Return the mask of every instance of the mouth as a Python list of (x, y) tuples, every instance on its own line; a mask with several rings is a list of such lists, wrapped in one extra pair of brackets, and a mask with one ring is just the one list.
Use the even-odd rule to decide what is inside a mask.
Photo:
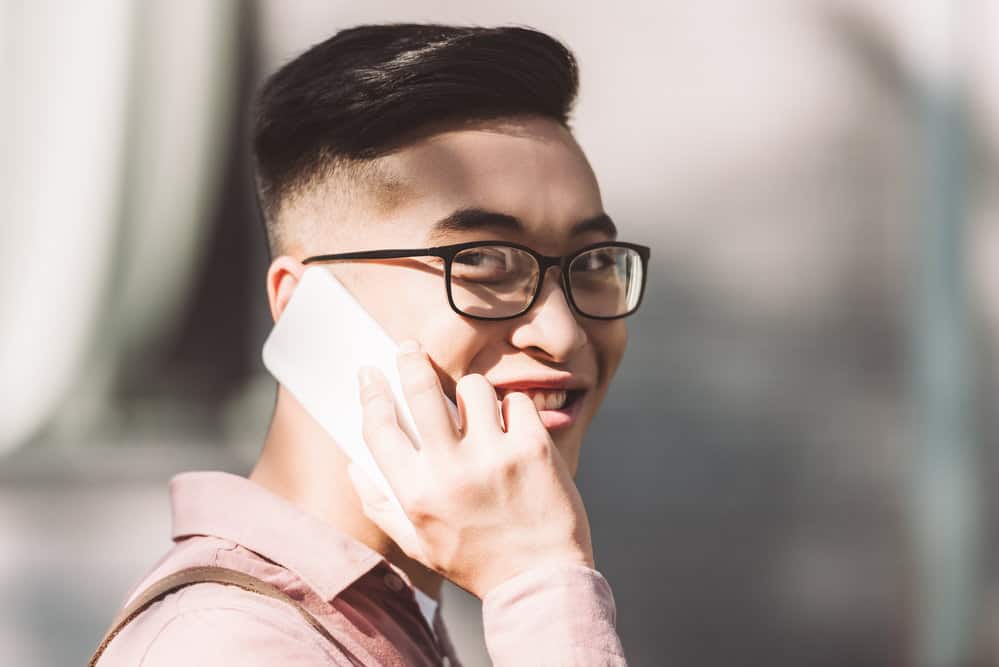
[(555, 430), (568, 427), (576, 420), (583, 402), (587, 390), (580, 388), (569, 389), (565, 388), (516, 387), (496, 387), (497, 396), (500, 401), (508, 394), (514, 392), (524, 393), (531, 398), (545, 427), (549, 430)]

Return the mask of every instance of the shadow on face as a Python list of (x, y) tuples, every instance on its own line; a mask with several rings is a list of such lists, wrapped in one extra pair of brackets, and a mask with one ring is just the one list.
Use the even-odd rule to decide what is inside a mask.
[[(613, 240), (617, 232), (604, 212), (597, 180), (583, 152), (566, 127), (546, 118), (526, 116), (423, 129), (405, 146), (379, 160), (378, 171), (391, 188), (372, 188), (367, 197), (353, 197), (349, 206), (333, 206), (344, 201), (319, 190), (286, 211), (288, 228), (305, 228), (319, 219), (331, 222), (303, 239), (293, 256), (275, 260), (268, 282), (274, 308), (283, 278), (293, 278), (284, 292), (289, 297), (305, 256), (359, 250), (426, 247), (484, 240), (520, 243), (546, 255), (563, 255), (594, 242)], [(456, 380), (469, 373), (481, 374), (497, 387), (500, 397), (513, 386), (532, 395), (555, 443), (574, 475), (583, 437), (621, 360), (628, 337), (624, 320), (596, 320), (579, 315), (569, 306), (556, 266), (545, 272), (533, 308), (513, 319), (489, 321), (473, 319), (457, 313), (449, 304), (442, 260), (432, 257), (390, 260), (332, 262), (329, 267), (394, 339), (417, 338), (434, 362), (446, 394), (454, 400)], [(571, 385), (572, 418), (568, 420), (544, 409), (560, 404), (559, 388), (540, 387), (553, 379)]]

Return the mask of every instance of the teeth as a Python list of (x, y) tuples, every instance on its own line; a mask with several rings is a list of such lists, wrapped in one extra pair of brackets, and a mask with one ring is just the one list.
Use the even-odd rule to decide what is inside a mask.
[(523, 392), (532, 398), (536, 407), (539, 411), (544, 410), (557, 410), (563, 408), (567, 400), (568, 394), (567, 390), (527, 390)]

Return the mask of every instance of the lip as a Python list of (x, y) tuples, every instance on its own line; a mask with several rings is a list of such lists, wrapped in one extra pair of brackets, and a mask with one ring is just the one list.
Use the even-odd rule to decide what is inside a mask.
[(521, 391), (533, 389), (564, 390), (570, 392), (570, 403), (562, 409), (554, 410), (539, 410), (538, 413), (545, 427), (550, 431), (566, 428), (575, 422), (591, 384), (578, 376), (566, 375), (557, 376), (539, 376), (531, 378), (522, 378), (493, 382), (494, 387), (501, 399), (505, 394), (514, 391)]
[(528, 389), (542, 389), (587, 390), (591, 384), (581, 377), (569, 374), (561, 375), (536, 376), (529, 378), (520, 378), (505, 380), (496, 380), (488, 378), (493, 386), (498, 392), (502, 390), (509, 391)]

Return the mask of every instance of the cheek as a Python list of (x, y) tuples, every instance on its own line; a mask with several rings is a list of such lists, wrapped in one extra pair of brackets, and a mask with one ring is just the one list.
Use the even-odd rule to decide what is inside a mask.
[(575, 479), (578, 468), (583, 438), (586, 430), (601, 405), (610, 383), (621, 361), (628, 339), (627, 329), (622, 319), (605, 322), (593, 322), (587, 329), (587, 337), (594, 349), (598, 375), (597, 384), (590, 398), (587, 413), (576, 428), (556, 436), (555, 442), (566, 461), (572, 475)]
[(435, 366), (445, 393), (454, 398), (456, 381), (468, 373), (484, 373), (490, 368), (481, 366), (488, 358), (499, 359), (487, 353), (493, 347), (497, 335), (489, 325), (462, 317), (453, 311), (448, 303), (443, 288), (436, 294), (417, 293), (411, 286), (400, 286), (409, 297), (398, 297), (400, 304), (392, 318), (393, 324), (392, 332), (396, 339), (413, 338), (419, 341)]
[(435, 364), (445, 393), (453, 397), (455, 383), (461, 376), (473, 372), (484, 373), (492, 366), (480, 367), (485, 363), (493, 364), (498, 358), (487, 353), (497, 339), (502, 342), (502, 329), (461, 317), (450, 308), (444, 287), (442, 276), (410, 267), (371, 264), (363, 267), (338, 267), (337, 276), (359, 300), (394, 340), (399, 341), (409, 338), (418, 340)]
[(455, 383), (463, 376), (470, 373), (485, 373), (488, 369), (479, 367), (479, 362), (484, 356), (483, 351), (490, 346), (490, 338), (472, 324), (451, 311), (448, 306), (446, 314), (434, 319), (427, 319), (423, 322), (420, 340), (436, 367), (445, 393), (453, 398), (455, 394)]
[(598, 368), (599, 378), (598, 386), (602, 395), (615, 374), (623, 356), (627, 344), (628, 334), (624, 320), (613, 320), (604, 322), (594, 322), (587, 330), (587, 335), (595, 350)]
[(416, 268), (420, 265), (408, 266), (374, 262), (360, 263), (338, 267), (337, 275), (348, 287), (389, 334), (393, 338), (398, 341), (408, 338), (419, 338), (425, 320), (435, 320), (450, 313), (441, 276)]

